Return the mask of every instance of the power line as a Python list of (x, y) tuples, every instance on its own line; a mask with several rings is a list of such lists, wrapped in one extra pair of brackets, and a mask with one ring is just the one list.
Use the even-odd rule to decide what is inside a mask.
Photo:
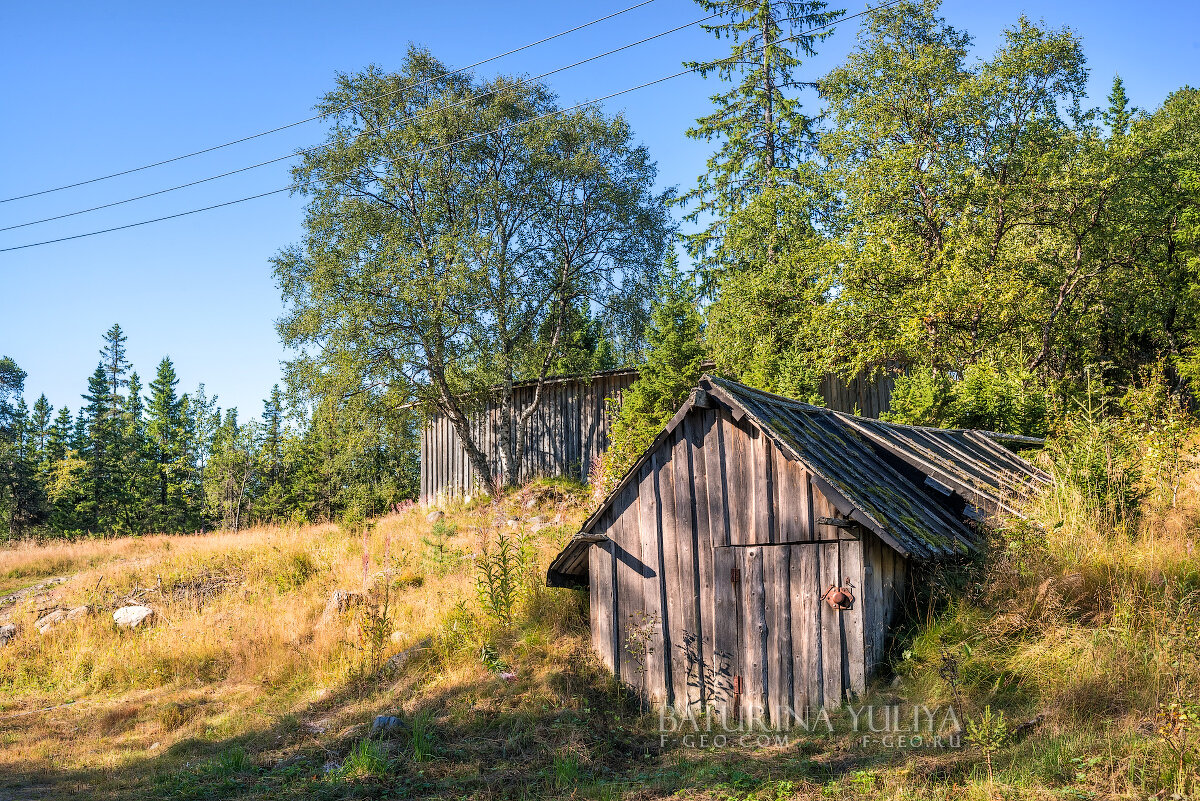
[[(24, 194), (0, 199), (0, 204), (34, 197), (99, 182), (187, 159), (302, 125), (349, 108), (349, 104), (334, 111), (318, 114), (264, 131), (184, 154), (136, 167), (81, 181)], [(368, 102), (448, 76), (471, 69), (528, 49), (608, 20), (649, 4), (655, 0), (643, 1), (604, 16), (505, 52), (406, 87), (358, 102)]]
[[(403, 154), (410, 157), (425, 155), (479, 139), (484, 136), (503, 132), (517, 126), (531, 123), (580, 109), (609, 99), (699, 71), (700, 67), (696, 66), (577, 104), (569, 108), (556, 110), (536, 117), (518, 121), (427, 149)], [(238, 204), (285, 192), (295, 191), (297, 184), (293, 183), (287, 186), (253, 195), (160, 217), (94, 231), (21, 245), (0, 248), (0, 253), (47, 245), (99, 235), (165, 221)], [(791, 36), (772, 41), (755, 50), (798, 39), (837, 24), (898, 5), (904, 0), (889, 0), (863, 11)], [(338, 181), (355, 174), (353, 170), (325, 178), (326, 181)], [(732, 59), (726, 58), (708, 62), (703, 66), (710, 67)]]
[[(244, 167), (136, 196), (58, 215), (7, 226), (0, 228), (0, 233), (81, 215), (149, 198), (213, 181), (331, 147), (326, 143), (297, 151)], [(715, 13), (607, 51), (554, 69), (533, 77), (519, 79), (517, 85), (533, 82), (618, 53), (707, 21), (719, 15)], [(402, 125), (448, 109), (464, 105), (491, 95), (495, 91), (489, 90), (465, 98), (450, 104), (429, 109), (374, 129), (373, 133), (396, 128)], [(367, 98), (352, 105), (359, 106), (377, 98)], [(341, 110), (349, 108), (349, 104)]]

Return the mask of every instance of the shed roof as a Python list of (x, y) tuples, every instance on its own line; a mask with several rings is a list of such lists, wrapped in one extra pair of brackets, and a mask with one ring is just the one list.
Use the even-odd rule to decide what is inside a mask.
[[(1018, 500), (1049, 481), (1049, 477), (996, 442), (1010, 439), (1036, 445), (1040, 440), (972, 430), (951, 430), (898, 425), (842, 413), (757, 390), (734, 381), (705, 375), (676, 415), (552, 563), (548, 579), (555, 586), (576, 585), (585, 580), (588, 546), (605, 538), (592, 529), (653, 452), (693, 409), (710, 405), (710, 397), (740, 420), (743, 416), (770, 438), (789, 458), (804, 465), (818, 487), (839, 510), (879, 536), (902, 555), (922, 559), (945, 558), (979, 551), (982, 537), (953, 513), (943, 498), (955, 492), (973, 506), (987, 513), (1019, 513)], [(920, 485), (922, 473), (932, 491)]]

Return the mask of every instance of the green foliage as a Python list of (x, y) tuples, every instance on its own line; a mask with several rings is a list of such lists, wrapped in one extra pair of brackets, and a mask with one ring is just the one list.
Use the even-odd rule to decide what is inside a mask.
[(195, 531), (214, 525), (235, 530), (252, 524), (376, 517), (417, 491), (418, 409), (381, 411), (378, 398), (354, 396), (323, 401), (308, 413), (301, 403), (289, 413), (285, 394), (276, 386), (264, 404), (262, 421), (241, 422), (237, 409), (222, 410), (201, 384), (196, 393), (179, 395), (175, 365), (163, 357), (146, 392), (125, 357), (126, 337), (117, 325), (106, 333), (101, 361), (91, 376), (78, 417), (65, 408), (53, 416), (53, 407), (41, 396), (30, 412), (20, 395), (26, 375), (9, 359), (0, 360), (0, 505), (7, 537)]
[(1007, 742), (1009, 734), (1008, 725), (1003, 711), (993, 712), (989, 704), (978, 717), (967, 719), (965, 740), (979, 750), (984, 759), (989, 782), (993, 781), (993, 757)]
[(688, 237), (689, 250), (701, 263), (710, 279), (717, 273), (734, 266), (728, 234), (730, 223), (749, 206), (756, 205), (760, 220), (759, 235), (768, 255), (789, 232), (780, 224), (787, 207), (773, 194), (781, 185), (793, 182), (815, 135), (813, 118), (804, 113), (797, 95), (801, 85), (792, 75), (801, 64), (799, 55), (814, 56), (817, 43), (830, 33), (808, 31), (834, 21), (843, 12), (826, 10), (825, 2), (789, 0), (696, 0), (703, 9), (723, 15), (719, 21), (701, 26), (709, 33), (732, 42), (730, 57), (715, 62), (687, 64), (706, 77), (713, 73), (732, 88), (711, 98), (716, 108), (686, 132), (689, 138), (720, 142), (697, 186), (682, 196), (681, 201), (695, 203), (686, 219), (692, 222), (706, 221), (704, 230)]
[(425, 709), (413, 715), (411, 719), (410, 742), (411, 752), (413, 761), (418, 763), (427, 761), (435, 755), (437, 737), (431, 710)]
[[(602, 324), (608, 334), (633, 353), (644, 325), (648, 296), (671, 226), (665, 208), (666, 196), (653, 193), (656, 168), (623, 119), (588, 109), (559, 115), (546, 85), (502, 76), (486, 83), (448, 69), (428, 52), (413, 45), (405, 55), (399, 74), (373, 68), (343, 76), (317, 106), (331, 123), (327, 146), (312, 150), (293, 174), (308, 201), (304, 242), (281, 252), (273, 261), (287, 311), (278, 328), (285, 344), (303, 353), (287, 369), (310, 401), (359, 395), (377, 399), (384, 420), (411, 399), (444, 413), (455, 425), (481, 484), (494, 496), (520, 474), (525, 432), (535, 408), (515, 410), (510, 385), (521, 379), (544, 380), (553, 365), (578, 357), (583, 309), (603, 309)], [(466, 421), (471, 406), (495, 384), (501, 419), (515, 423), (500, 427), (500, 471), (489, 465)], [(462, 147), (445, 147), (453, 141), (474, 142)], [(420, 185), (420, 201), (407, 192)]]
[(387, 754), (382, 745), (367, 738), (363, 738), (356, 742), (347, 755), (339, 770), (339, 774), (343, 779), (358, 780), (380, 779), (386, 776), (389, 768), (389, 762)]
[(511, 627), (519, 603), (528, 585), (532, 566), (531, 555), (525, 542), (507, 534), (503, 528), (497, 529), (494, 546), (477, 559), (475, 581), (477, 597), (482, 608), (493, 622), (503, 627)]
[(601, 489), (614, 485), (663, 428), (699, 380), (706, 351), (702, 341), (703, 321), (698, 308), (697, 293), (692, 281), (680, 273), (673, 255), (668, 258), (649, 326), (645, 334), (648, 345), (645, 361), (639, 368), (639, 377), (623, 395), (620, 405), (615, 411), (611, 410), (610, 445), (604, 456), (599, 484)]
[(457, 528), (452, 524), (446, 522), (444, 518), (440, 518), (432, 524), (429, 535), (421, 537), (421, 541), (425, 548), (422, 557), (422, 562), (426, 569), (439, 575), (444, 575), (458, 567), (462, 562), (464, 556), (462, 552), (450, 545), (450, 540), (457, 534)]
[(957, 380), (944, 372), (929, 368), (912, 368), (896, 378), (891, 398), (891, 409), (883, 418), (899, 423), (956, 428), (969, 428), (1042, 437), (1047, 431), (1047, 396), (1030, 373), (1021, 368), (1004, 368), (989, 359), (968, 366)]

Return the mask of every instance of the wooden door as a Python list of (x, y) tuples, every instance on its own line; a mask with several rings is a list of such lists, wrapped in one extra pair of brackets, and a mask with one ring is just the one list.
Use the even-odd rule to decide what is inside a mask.
[[(724, 688), (716, 687), (712, 697), (719, 713), (748, 724), (784, 730), (822, 707), (836, 707), (851, 693), (863, 692), (867, 667), (864, 663), (862, 601), (858, 588), (862, 580), (862, 543), (854, 539), (814, 543), (718, 547), (714, 549), (714, 652), (718, 677), (725, 680)], [(857, 597), (849, 610), (836, 610), (820, 599), (829, 585), (851, 587)]]

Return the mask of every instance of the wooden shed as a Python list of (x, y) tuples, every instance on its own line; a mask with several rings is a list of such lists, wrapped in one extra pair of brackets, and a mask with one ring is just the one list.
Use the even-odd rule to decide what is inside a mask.
[(917, 563), (965, 556), (982, 548), (983, 536), (973, 522), (995, 512), (1014, 511), (1016, 501), (1049, 481), (1048, 476), (1017, 457), (1000, 442), (1015, 438), (987, 432), (906, 427), (816, 407), (706, 375), (674, 418), (549, 567), (550, 586), (589, 588), (592, 643), (605, 665), (655, 703), (695, 713), (705, 710), (787, 728), (805, 709), (836, 705), (862, 691), (883, 657), (889, 631), (901, 609), (907, 581)]
[[(606, 413), (610, 400), (618, 402), (621, 395), (639, 376), (636, 368), (600, 372), (590, 375), (556, 377), (544, 382), (541, 402), (529, 425), (518, 484), (543, 476), (567, 476), (586, 482), (593, 459), (607, 450), (609, 418)], [(473, 468), (454, 426), (446, 415), (435, 412), (425, 422), (420, 445), (420, 502), (427, 505), (442, 499), (474, 495), (478, 484)], [(861, 377), (846, 381), (830, 375), (821, 382), (820, 391), (827, 407), (874, 417), (887, 410), (894, 381), (888, 374), (872, 379)], [(472, 429), (495, 474), (500, 475), (499, 442), (500, 407), (489, 399), (470, 414)], [(514, 384), (514, 406), (522, 411), (532, 402), (536, 383), (531, 381)]]
[[(518, 484), (543, 476), (568, 476), (585, 482), (593, 459), (607, 449), (609, 420), (606, 411), (609, 399), (615, 399), (639, 377), (636, 368), (600, 372), (591, 375), (551, 378), (544, 382), (541, 400), (527, 431)], [(435, 412), (426, 422), (422, 433), (420, 453), (420, 500), (424, 505), (451, 497), (470, 496), (476, 492), (478, 482), (469, 458), (449, 417)], [(489, 399), (470, 415), (473, 435), (496, 475), (500, 477), (499, 405)], [(537, 382), (528, 381), (513, 384), (514, 407), (523, 412), (532, 402)]]

